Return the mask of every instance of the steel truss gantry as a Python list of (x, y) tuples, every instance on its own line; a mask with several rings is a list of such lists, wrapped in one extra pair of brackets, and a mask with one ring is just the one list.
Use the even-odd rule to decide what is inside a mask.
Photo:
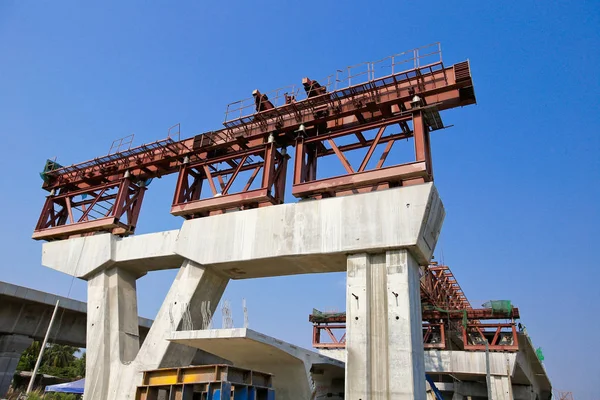
[[(178, 125), (171, 128), (166, 139), (133, 148), (111, 150), (109, 155), (66, 167), (50, 161), (42, 174), (44, 181), (43, 188), (49, 192), (32, 238), (42, 240), (58, 240), (102, 231), (125, 236), (134, 233), (145, 191), (152, 179), (171, 174), (179, 174), (170, 213), (187, 218), (195, 218), (231, 211), (284, 203), (288, 150), (293, 149), (293, 170), (292, 194), (299, 198), (317, 198), (337, 196), (432, 181), (433, 177), (430, 142), (430, 132), (445, 128), (439, 112), (476, 103), (469, 62), (465, 61), (449, 66), (443, 65), (440, 44), (432, 45), (346, 68), (320, 81), (304, 78), (301, 88), (290, 87), (263, 94), (256, 89), (251, 98), (232, 103), (227, 108), (224, 128), (181, 140)], [(399, 141), (414, 141), (413, 159), (399, 164), (392, 155)], [(339, 176), (325, 176), (327, 171), (318, 168), (321, 159), (335, 155), (345, 171)], [(348, 153), (363, 151), (359, 164), (351, 165)]]

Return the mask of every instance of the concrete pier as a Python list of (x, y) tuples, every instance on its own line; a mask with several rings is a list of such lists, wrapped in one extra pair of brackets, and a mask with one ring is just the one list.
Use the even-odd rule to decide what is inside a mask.
[(4, 396), (8, 391), (22, 353), (26, 349), (30, 346), (34, 339), (21, 335), (2, 335), (0, 338), (0, 396)]
[(504, 376), (492, 375), (490, 378), (490, 391), (488, 398), (491, 400), (512, 400), (513, 398), (512, 390), (510, 381), (509, 376), (505, 375)]
[(425, 399), (425, 375), (422, 339), (419, 275), (419, 266), (408, 250), (396, 250), (375, 254), (357, 254), (348, 257), (347, 286), (347, 328), (346, 335), (347, 357), (346, 382), (346, 398), (355, 399)]
[[(142, 369), (189, 365), (197, 350), (169, 341), (172, 332), (182, 330), (185, 310), (189, 311), (194, 329), (202, 328), (201, 305), (210, 303), (213, 313), (229, 280), (286, 275), (346, 271), (348, 265), (349, 293), (362, 287), (365, 292), (359, 298), (374, 307), (372, 311), (357, 308), (360, 324), (350, 329), (349, 341), (357, 344), (356, 355), (348, 358), (347, 373), (353, 386), (346, 398), (353, 400), (372, 398), (421, 398), (425, 392), (420, 314), (418, 265), (427, 265), (433, 253), (445, 213), (433, 183), (423, 184), (343, 197), (274, 206), (184, 221), (181, 230), (124, 238), (103, 234), (43, 244), (43, 265), (88, 280), (88, 359), (86, 390), (86, 399), (132, 399), (140, 382)], [(179, 267), (179, 272), (144, 343), (138, 351), (137, 331), (131, 321), (136, 319), (135, 279), (151, 271)], [(369, 375), (366, 385), (359, 381)]]

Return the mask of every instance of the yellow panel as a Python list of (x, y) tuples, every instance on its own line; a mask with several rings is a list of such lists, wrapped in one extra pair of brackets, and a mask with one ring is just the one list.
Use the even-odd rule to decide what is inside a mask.
[(211, 366), (209, 367), (198, 367), (188, 368), (182, 369), (182, 383), (193, 383), (212, 382), (216, 380), (215, 367)]
[(166, 370), (157, 370), (146, 373), (146, 378), (144, 383), (149, 386), (159, 386), (177, 384), (177, 369), (168, 369)]

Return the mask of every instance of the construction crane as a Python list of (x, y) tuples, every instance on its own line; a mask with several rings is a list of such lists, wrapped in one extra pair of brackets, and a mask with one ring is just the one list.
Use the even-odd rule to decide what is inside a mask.
[[(180, 139), (180, 125), (173, 126), (165, 139), (135, 147), (127, 140), (119, 142), (107, 155), (69, 166), (62, 166), (54, 160), (47, 162), (42, 173), (43, 188), (49, 192), (33, 234), (35, 240), (57, 240), (103, 231), (124, 236), (134, 234), (145, 193), (152, 179), (171, 174), (178, 174), (171, 210), (171, 214), (189, 219), (238, 210), (284, 203), (289, 148), (294, 148), (292, 195), (301, 199), (330, 197), (432, 181), (434, 177), (430, 144), (430, 132), (446, 128), (439, 112), (476, 103), (469, 61), (464, 61), (448, 66), (443, 63), (440, 43), (431, 45), (343, 69), (323, 79), (303, 78), (301, 86), (292, 86), (265, 93), (255, 90), (252, 97), (228, 105), (222, 129)], [(399, 141), (409, 139), (414, 142), (414, 161), (387, 166), (388, 156)], [(338, 158), (345, 171), (342, 175), (328, 178), (319, 177), (323, 171), (318, 169), (319, 161), (329, 156)], [(358, 149), (367, 149), (360, 165), (351, 165), (345, 154)], [(376, 149), (383, 149), (378, 161), (372, 159)]]

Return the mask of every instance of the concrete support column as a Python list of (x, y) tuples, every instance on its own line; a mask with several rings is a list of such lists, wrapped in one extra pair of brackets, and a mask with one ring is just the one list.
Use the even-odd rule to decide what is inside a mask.
[(164, 338), (171, 337), (171, 332), (184, 330), (184, 319), (191, 323), (191, 330), (197, 330), (204, 329), (204, 317), (203, 309), (213, 316), (230, 279), (209, 268), (204, 267), (188, 259), (182, 265), (161, 307), (136, 360), (139, 365), (147, 369), (175, 367), (191, 363), (196, 353), (196, 349), (191, 347), (169, 342)]
[(22, 354), (32, 343), (34, 339), (21, 335), (2, 335), (0, 338), (0, 398), (3, 398), (6, 394), (10, 386), (19, 361)]
[(513, 400), (513, 397), (511, 388), (511, 384), (510, 380), (508, 376), (492, 375), (490, 378), (490, 387), (491, 393), (488, 394), (488, 398), (491, 400)]
[(141, 372), (145, 370), (189, 365), (195, 357), (197, 349), (165, 340), (175, 331), (182, 331), (188, 324), (190, 330), (203, 329), (206, 314), (213, 315), (230, 279), (209, 268), (204, 267), (190, 260), (186, 260), (181, 267), (165, 299), (149, 332), (134, 361), (131, 365), (122, 366), (118, 378), (112, 382), (109, 395), (105, 397), (97, 397), (102, 400), (111, 399), (118, 400), (135, 398), (135, 388), (143, 382)]
[(347, 257), (347, 333), (346, 398), (352, 400), (405, 399), (425, 399), (426, 395), (424, 356), (422, 341), (419, 272), (419, 266), (407, 250), (395, 250), (377, 254), (356, 254)]
[(87, 352), (86, 375), (92, 379), (86, 379), (85, 393), (94, 394), (92, 398), (107, 398), (111, 375), (121, 363), (130, 363), (135, 357), (139, 349), (139, 341), (136, 282), (137, 277), (128, 271), (118, 268), (113, 268), (100, 272), (88, 280), (87, 324), (86, 343)]

